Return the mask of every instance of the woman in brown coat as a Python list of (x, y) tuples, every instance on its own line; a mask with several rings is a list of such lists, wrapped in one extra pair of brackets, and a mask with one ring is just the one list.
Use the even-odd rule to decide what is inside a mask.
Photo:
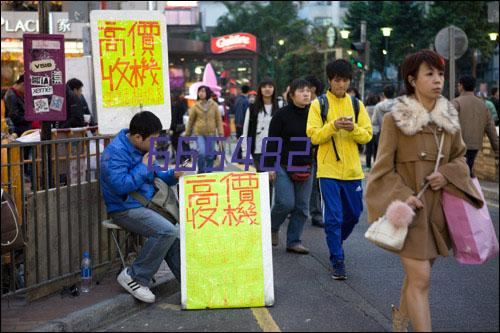
[(200, 86), (197, 93), (198, 99), (196, 103), (189, 111), (189, 118), (185, 136), (189, 137), (193, 133), (197, 136), (198, 158), (198, 173), (208, 173), (212, 171), (215, 158), (215, 155), (209, 155), (208, 151), (215, 152), (215, 141), (211, 141), (210, 137), (216, 137), (218, 132), (219, 137), (223, 136), (222, 118), (218, 108), (218, 105), (211, 97), (213, 93), (207, 86)]
[[(395, 331), (406, 330), (409, 318), (415, 331), (431, 331), (431, 320), (428, 296), (432, 263), (439, 255), (447, 257), (451, 244), (441, 203), (442, 190), (444, 189), (465, 199), (477, 207), (481, 207), (484, 203), (471, 181), (468, 168), (464, 157), (466, 149), (461, 136), (458, 114), (450, 102), (440, 94), (444, 85), (444, 61), (432, 50), (422, 50), (407, 57), (402, 66), (402, 73), (408, 94), (398, 98), (391, 112), (384, 117), (380, 139), (377, 160), (368, 178), (366, 197), (369, 224), (383, 215), (390, 203), (396, 200), (404, 201), (416, 211), (403, 248), (399, 253), (405, 272), (400, 302), (400, 311), (393, 306), (393, 327)], [(433, 172), (437, 156), (441, 135), (444, 135), (443, 156), (438, 171)], [(430, 187), (419, 200), (416, 195), (422, 188), (426, 181), (430, 182)]]

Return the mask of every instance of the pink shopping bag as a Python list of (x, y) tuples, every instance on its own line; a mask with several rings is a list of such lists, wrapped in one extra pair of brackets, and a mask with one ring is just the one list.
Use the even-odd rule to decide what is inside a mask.
[[(494, 257), (499, 253), (499, 246), (495, 231), (487, 206), (486, 200), (484, 206), (479, 210), (467, 202), (443, 190), (443, 208), (446, 218), (448, 227), (453, 243), (453, 249), (455, 258), (462, 264), (481, 264)], [(473, 178), (472, 181), (480, 193), (484, 201), (484, 196), (477, 178)]]

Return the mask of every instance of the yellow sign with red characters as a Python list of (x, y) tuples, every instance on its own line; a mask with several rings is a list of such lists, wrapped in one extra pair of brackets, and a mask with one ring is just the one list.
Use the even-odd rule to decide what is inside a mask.
[(253, 307), (270, 305), (274, 304), (272, 261), (272, 253), (270, 241), (270, 217), (268, 183), (268, 175), (245, 172), (215, 173), (182, 177), (180, 200), (181, 269), (182, 307), (188, 309)]
[(112, 107), (138, 105), (154, 105), (163, 104), (163, 73), (161, 33), (161, 26), (159, 21), (128, 20), (98, 20), (100, 67), (102, 82), (102, 101), (104, 107)]

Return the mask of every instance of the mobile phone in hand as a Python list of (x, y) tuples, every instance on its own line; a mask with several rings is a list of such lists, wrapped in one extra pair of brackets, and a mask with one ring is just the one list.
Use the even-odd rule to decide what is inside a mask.
[(352, 122), (353, 121), (353, 117), (351, 116), (347, 116), (343, 117), (344, 122), (345, 121), (349, 121)]

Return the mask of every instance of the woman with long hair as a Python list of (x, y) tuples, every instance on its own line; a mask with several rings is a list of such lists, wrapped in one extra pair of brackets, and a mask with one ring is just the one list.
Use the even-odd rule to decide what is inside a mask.
[(215, 141), (210, 142), (210, 148), (208, 138), (216, 136), (223, 136), (222, 118), (219, 112), (218, 105), (211, 97), (213, 93), (207, 86), (199, 86), (197, 93), (197, 103), (189, 110), (189, 118), (186, 133), (187, 138), (193, 133), (197, 136), (198, 158), (198, 173), (207, 173), (212, 172), (206, 168), (213, 168), (214, 160), (215, 160), (214, 155), (207, 155), (208, 150), (215, 151)]
[[(461, 134), (458, 112), (448, 100), (441, 95), (444, 84), (445, 62), (438, 54), (431, 50), (426, 49), (407, 56), (401, 67), (402, 73), (406, 88), (406, 95), (397, 98), (391, 112), (384, 117), (381, 129), (377, 159), (368, 178), (366, 197), (369, 224), (374, 222), (384, 214), (391, 203), (397, 200), (405, 202), (411, 209), (403, 214), (398, 210), (398, 223), (405, 220), (412, 221), (402, 250), (396, 253), (400, 258), (405, 274), (401, 293), (399, 310), (393, 306), (393, 331), (406, 331), (409, 320), (414, 331), (432, 331), (429, 298), (430, 281), (432, 265), (438, 256), (448, 256), (451, 243), (442, 206), (442, 191), (445, 190), (466, 200), (477, 207), (481, 207), (484, 203), (472, 182), (464, 157), (466, 149)], [(442, 158), (437, 172), (434, 173), (440, 142), (444, 135)], [(419, 199), (416, 194), (424, 187), (427, 181), (430, 186)], [(415, 213), (412, 219), (411, 208)]]
[[(260, 165), (262, 153), (262, 142), (264, 138), (268, 137), (270, 123), (272, 118), (278, 110), (276, 87), (272, 79), (266, 78), (258, 85), (256, 98), (254, 103), (250, 105), (246, 112), (243, 130), (243, 135), (244, 139), (242, 145), (242, 156), (247, 156), (246, 150), (250, 150), (252, 156), (255, 168), (258, 172), (262, 172)], [(247, 137), (252, 138), (251, 143), (251, 147), (247, 147)], [(272, 182), (270, 185), (270, 199), (272, 204)]]

